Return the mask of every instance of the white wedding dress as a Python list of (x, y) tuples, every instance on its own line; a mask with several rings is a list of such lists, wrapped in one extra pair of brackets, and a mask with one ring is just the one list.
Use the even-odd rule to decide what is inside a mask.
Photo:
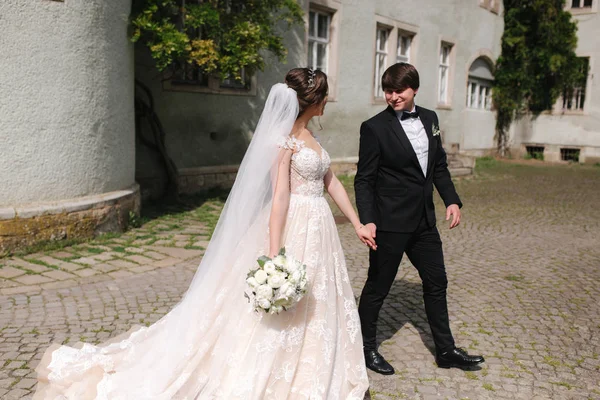
[[(104, 399), (109, 400), (182, 399), (239, 399), (274, 400), (295, 399), (328, 400), (347, 399), (362, 400), (368, 387), (359, 318), (335, 222), (328, 204), (323, 196), (325, 175), (331, 165), (328, 153), (323, 148), (320, 154), (291, 137), (282, 146), (293, 149), (290, 174), (291, 194), (283, 241), (288, 253), (306, 264), (310, 291), (295, 307), (278, 315), (257, 314), (244, 297), (246, 272), (259, 256), (268, 253), (268, 223), (270, 207), (265, 207), (249, 227), (235, 249), (230, 249), (235, 260), (219, 279), (221, 283), (194, 308), (194, 316), (182, 311), (186, 306), (179, 305), (151, 327), (138, 327), (124, 335), (99, 346), (85, 344), (77, 348), (55, 345), (47, 351), (38, 369), (39, 385), (34, 399)], [(207, 286), (202, 292), (213, 290)]]

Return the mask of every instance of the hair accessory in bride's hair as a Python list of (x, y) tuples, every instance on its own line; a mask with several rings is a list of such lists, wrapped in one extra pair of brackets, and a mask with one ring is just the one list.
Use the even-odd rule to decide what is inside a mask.
[(314, 86), (315, 85), (314, 80), (315, 76), (315, 72), (313, 69), (309, 68), (308, 69), (308, 87), (310, 88)]

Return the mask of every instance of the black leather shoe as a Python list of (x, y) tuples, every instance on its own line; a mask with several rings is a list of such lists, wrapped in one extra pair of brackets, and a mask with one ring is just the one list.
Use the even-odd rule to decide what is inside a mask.
[(380, 374), (385, 375), (393, 375), (395, 372), (393, 367), (384, 359), (382, 355), (375, 350), (365, 350), (365, 355), (366, 367)]
[(485, 361), (483, 357), (478, 355), (470, 355), (464, 350), (460, 348), (453, 348), (455, 349), (436, 355), (436, 362), (439, 368), (449, 368), (454, 367), (459, 368), (472, 367), (482, 363)]

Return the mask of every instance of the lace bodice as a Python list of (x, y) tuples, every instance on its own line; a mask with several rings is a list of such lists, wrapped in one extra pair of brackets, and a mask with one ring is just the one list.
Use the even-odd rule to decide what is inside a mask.
[(324, 184), (324, 177), (330, 166), (331, 161), (328, 153), (321, 146), (321, 154), (311, 148), (306, 146), (304, 141), (289, 137), (280, 147), (292, 150), (294, 153), (291, 160), (290, 183), (291, 194), (313, 197), (319, 197), (323, 196)]

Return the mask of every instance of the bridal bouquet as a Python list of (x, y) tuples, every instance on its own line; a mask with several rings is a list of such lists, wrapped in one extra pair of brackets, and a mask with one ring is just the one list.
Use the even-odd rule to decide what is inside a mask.
[(247, 287), (245, 295), (254, 306), (255, 311), (263, 311), (270, 314), (277, 314), (288, 309), (294, 305), (303, 297), (307, 290), (306, 267), (299, 261), (285, 254), (285, 248), (282, 248), (277, 256), (272, 259), (266, 256), (260, 257), (257, 261), (257, 265), (250, 269), (246, 279)]

